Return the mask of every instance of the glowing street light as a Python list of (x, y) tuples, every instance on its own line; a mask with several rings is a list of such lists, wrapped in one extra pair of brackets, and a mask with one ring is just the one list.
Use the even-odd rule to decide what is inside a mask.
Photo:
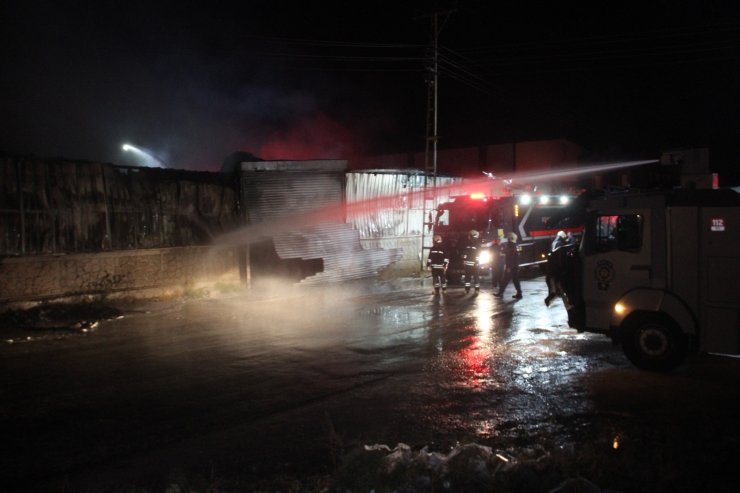
[(122, 150), (125, 152), (131, 152), (142, 165), (148, 167), (155, 167), (168, 168), (167, 164), (160, 158), (150, 151), (138, 147), (131, 144), (126, 143), (122, 145)]

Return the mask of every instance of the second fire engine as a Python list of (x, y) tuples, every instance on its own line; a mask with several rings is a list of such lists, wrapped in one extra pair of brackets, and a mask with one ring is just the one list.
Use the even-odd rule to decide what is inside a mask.
[(453, 196), (447, 201), (440, 204), (436, 209), (433, 221), (433, 233), (442, 237), (450, 259), (448, 274), (451, 281), (457, 281), (463, 272), (462, 255), (471, 230), (479, 231), (478, 246), (481, 269), (484, 274), (490, 271), (496, 258), (495, 254), (503, 238), (510, 232), (515, 232), (519, 238), (520, 266), (528, 266), (546, 263), (551, 241), (560, 229), (580, 235), (581, 227), (575, 223), (569, 224), (569, 215), (564, 213), (575, 197), (569, 194), (551, 195), (527, 193), (516, 193), (504, 196), (492, 196), (481, 193), (470, 194)]

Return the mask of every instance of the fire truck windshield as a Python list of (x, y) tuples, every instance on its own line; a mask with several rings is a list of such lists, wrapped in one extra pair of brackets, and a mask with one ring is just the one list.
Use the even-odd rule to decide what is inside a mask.
[(472, 229), (481, 230), (485, 230), (487, 226), (489, 218), (489, 206), (484, 202), (472, 202), (464, 203), (453, 202), (440, 205), (438, 209), (435, 224), (436, 230), (441, 233), (448, 231), (468, 231)]

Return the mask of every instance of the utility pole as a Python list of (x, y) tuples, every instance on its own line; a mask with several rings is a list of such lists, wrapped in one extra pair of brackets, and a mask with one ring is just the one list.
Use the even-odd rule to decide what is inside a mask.
[(436, 207), (437, 164), (438, 132), (438, 92), (439, 70), (439, 34), (441, 30), (439, 23), (439, 14), (451, 14), (453, 10), (442, 12), (437, 12), (430, 14), (431, 20), (431, 37), (429, 63), (426, 68), (427, 98), (426, 121), (425, 154), (425, 166), (423, 200), (420, 268), (423, 272), (426, 250), (431, 249), (431, 237), (433, 222), (433, 212)]
[[(427, 110), (426, 133), (425, 158), (425, 170), (427, 174), (431, 174), (432, 179), (436, 179), (437, 163), (438, 121), (438, 41), (439, 34), (438, 21), (438, 15), (436, 12), (432, 18), (431, 63), (427, 68)], [(430, 144), (432, 149), (430, 162)]]

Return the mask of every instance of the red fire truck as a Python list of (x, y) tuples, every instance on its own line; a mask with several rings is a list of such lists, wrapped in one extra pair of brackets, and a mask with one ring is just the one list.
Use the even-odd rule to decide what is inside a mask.
[(531, 266), (545, 263), (553, 239), (559, 230), (573, 233), (576, 237), (581, 234), (582, 227), (575, 223), (570, 223), (569, 215), (565, 213), (576, 197), (566, 194), (553, 195), (524, 192), (515, 193), (503, 196), (489, 196), (483, 193), (453, 196), (449, 200), (438, 205), (433, 220), (433, 233), (441, 236), (450, 258), (448, 273), (451, 282), (456, 282), (463, 271), (461, 257), (471, 229), (478, 231), (480, 244), (479, 249), (482, 274), (491, 273), (494, 249), (498, 248), (500, 240), (511, 231), (517, 233), (521, 266)]

